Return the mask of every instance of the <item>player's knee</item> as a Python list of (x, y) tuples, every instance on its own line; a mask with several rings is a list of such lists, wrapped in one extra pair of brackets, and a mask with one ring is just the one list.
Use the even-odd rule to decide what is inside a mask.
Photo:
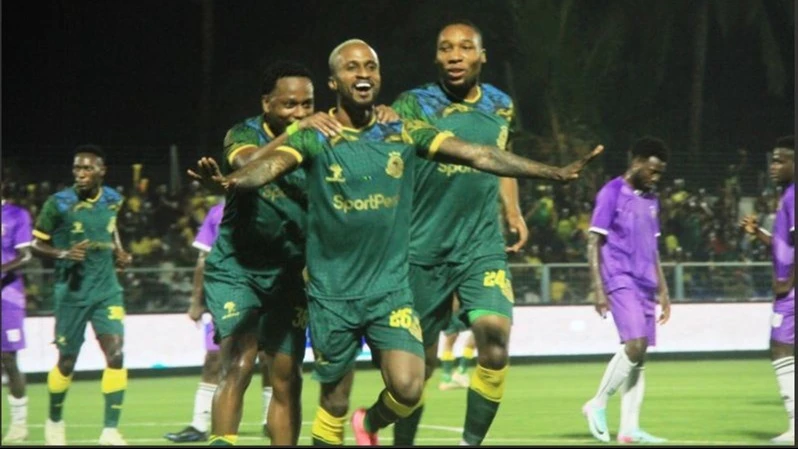
[(72, 355), (60, 355), (57, 365), (62, 375), (67, 377), (71, 375), (74, 371), (76, 360), (76, 356)]
[(439, 362), (437, 355), (433, 355), (431, 358), (428, 354), (425, 358), (425, 375), (424, 380), (425, 382), (431, 378), (433, 373)]
[(424, 380), (415, 376), (407, 374), (403, 374), (392, 379), (389, 389), (390, 392), (397, 402), (406, 406), (413, 406), (419, 403), (423, 394)]
[(787, 357), (794, 356), (794, 345), (785, 344), (774, 340), (770, 340), (770, 350), (771, 360), (776, 360)]
[(630, 340), (625, 343), (625, 351), (630, 361), (637, 364), (643, 362), (647, 350), (648, 342), (646, 337)]
[(9, 372), (16, 371), (18, 370), (16, 360), (16, 352), (2, 352), (2, 364), (5, 370)]
[(124, 358), (123, 351), (121, 346), (113, 346), (107, 350), (105, 354), (108, 368), (119, 369), (123, 368)]
[(329, 395), (327, 396), (322, 396), (320, 403), (321, 407), (334, 417), (343, 417), (348, 413), (349, 407), (349, 401), (348, 397), (341, 395)]

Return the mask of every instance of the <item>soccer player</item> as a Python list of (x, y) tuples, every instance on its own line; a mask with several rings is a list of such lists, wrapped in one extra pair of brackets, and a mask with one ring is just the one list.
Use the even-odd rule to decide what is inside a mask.
[[(467, 167), (444, 162), (420, 161), (416, 166), (410, 248), (410, 283), (424, 334), (427, 380), (436, 365), (440, 332), (449, 324), (454, 293), (458, 293), (464, 313), (462, 317), (471, 328), (478, 348), (477, 366), (470, 380), (462, 442), (469, 445), (481, 445), (497, 412), (502, 398), (509, 361), (508, 347), (514, 299), (505, 251), (517, 251), (525, 243), (527, 230), (518, 205), (518, 188), (515, 179), (502, 178)], [(435, 62), (438, 70), (438, 81), (402, 93), (392, 106), (403, 119), (421, 120), (465, 140), (506, 150), (514, 129), (513, 103), (508, 95), (491, 85), (480, 82), (480, 72), (487, 59), (480, 30), (469, 21), (456, 21), (443, 26), (438, 33)], [(419, 407), (411, 416), (398, 422), (394, 428), (396, 445), (412, 445), (424, 407)], [(506, 250), (499, 222), (496, 198), (499, 193), (510, 230), (519, 231), (519, 242)]]
[(795, 319), (794, 315), (795, 297), (795, 266), (794, 259), (795, 251), (794, 136), (788, 136), (779, 139), (776, 143), (770, 167), (770, 177), (784, 189), (782, 194), (771, 234), (759, 226), (756, 215), (745, 217), (741, 225), (746, 232), (757, 237), (764, 243), (772, 248), (774, 271), (773, 287), (775, 296), (771, 324), (770, 350), (772, 363), (788, 417), (788, 431), (772, 439), (773, 443), (794, 444), (795, 438), (794, 393), (794, 373)]
[(128, 378), (123, 363), (124, 307), (122, 289), (118, 281), (116, 270), (123, 269), (131, 263), (131, 256), (123, 249), (116, 226), (118, 212), (124, 199), (115, 189), (102, 185), (106, 170), (104, 151), (99, 146), (85, 145), (76, 148), (72, 170), (75, 181), (74, 185), (52, 195), (45, 202), (37, 218), (33, 233), (35, 238), (32, 246), (34, 254), (56, 260), (54, 293), (55, 341), (59, 354), (57, 365), (48, 374), (47, 382), (50, 400), (49, 413), (44, 429), (46, 445), (66, 445), (65, 425), (62, 415), (65, 398), (82, 344), (87, 322), (91, 323), (107, 362), (101, 381), (101, 389), (105, 399), (104, 427), (99, 440), (100, 445), (125, 445), (124, 441), (117, 429)]
[[(193, 419), (189, 426), (178, 432), (165, 434), (165, 438), (176, 443), (206, 441), (211, 413), (211, 405), (218, 382), (220, 364), (219, 347), (214, 341), (214, 330), (212, 322), (205, 323), (205, 342), (206, 354), (202, 369), (201, 380), (195, 395)], [(196, 322), (200, 321), (203, 314), (206, 310), (203, 292), (203, 285), (205, 261), (217, 236), (224, 208), (223, 202), (212, 207), (208, 212), (196, 236), (192, 246), (198, 250), (198, 256), (194, 272), (192, 297), (188, 312), (189, 318)]]
[(505, 176), (541, 177), (564, 180), (575, 179), (586, 163), (600, 153), (601, 149), (564, 168), (546, 166), (488, 146), (468, 144), (423, 122), (375, 123), (373, 106), (381, 85), (380, 65), (376, 52), (360, 39), (344, 41), (331, 52), (329, 59), (331, 74), (328, 86), (336, 92), (337, 105), (330, 113), (343, 127), (340, 135), (330, 139), (316, 131), (303, 131), (289, 137), (284, 145), (271, 144), (264, 149), (264, 155), (224, 178), (214, 160), (204, 157), (190, 174), (205, 183), (216, 183), (235, 193), (279, 181), (300, 166), (306, 170), (308, 198), (307, 281), (312, 344), (315, 355), (315, 378), (322, 383), (320, 402), (312, 428), (313, 443), (319, 445), (342, 445), (354, 364), (361, 337), (365, 337), (380, 367), (385, 386), (372, 408), (355, 410), (351, 422), (358, 445), (378, 444), (377, 431), (412, 413), (421, 401), (424, 375), (424, 355), (421, 330), (409, 287), (407, 257), (414, 171), (417, 155), (457, 162)]
[[(659, 218), (659, 204), (654, 190), (666, 168), (668, 149), (663, 141), (650, 137), (643, 137), (633, 143), (631, 150), (631, 163), (625, 174), (611, 180), (598, 192), (589, 231), (588, 254), (592, 285), (596, 300), (595, 308), (603, 318), (610, 309), (622, 345), (609, 363), (595, 396), (584, 405), (583, 410), (593, 437), (608, 443), (610, 439), (605, 410), (609, 397), (621, 388), (621, 424), (617, 439), (619, 443), (660, 443), (667, 440), (650, 435), (639, 427), (639, 416), (644, 394), (644, 362), (647, 348), (656, 344), (656, 324), (665, 324), (670, 316), (670, 298), (659, 259), (657, 239), (660, 233)], [(661, 307), (661, 315), (655, 318), (657, 299)]]
[(25, 291), (21, 275), (16, 271), (31, 260), (32, 224), (29, 212), (24, 208), (11, 203), (8, 199), (5, 180), (2, 184), (2, 271), (2, 335), (0, 339), (2, 350), (2, 366), (8, 374), (10, 417), (10, 426), (2, 443), (16, 443), (24, 441), (28, 437), (27, 416), (27, 407), (28, 399), (26, 395), (25, 375), (21, 372), (17, 362), (17, 352), (25, 348), (25, 339), (23, 323), (25, 316)]

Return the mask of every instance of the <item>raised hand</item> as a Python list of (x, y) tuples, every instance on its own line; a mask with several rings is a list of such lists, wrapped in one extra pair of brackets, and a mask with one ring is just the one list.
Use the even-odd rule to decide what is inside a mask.
[(199, 182), (204, 187), (213, 193), (222, 194), (226, 192), (230, 186), (229, 181), (223, 176), (219, 167), (215, 160), (209, 157), (204, 157), (197, 161), (197, 167), (196, 171), (188, 168), (187, 173), (190, 177)]
[(332, 116), (325, 112), (317, 112), (297, 122), (297, 129), (308, 129), (312, 128), (317, 130), (327, 137), (332, 137), (339, 134), (343, 126)]
[(588, 154), (578, 160), (558, 169), (558, 173), (561, 181), (570, 181), (578, 179), (581, 171), (594, 159), (603, 152), (604, 148), (603, 145), (598, 145)]
[(399, 115), (390, 106), (384, 105), (379, 105), (375, 107), (375, 115), (377, 122), (382, 123), (386, 123), (400, 120)]

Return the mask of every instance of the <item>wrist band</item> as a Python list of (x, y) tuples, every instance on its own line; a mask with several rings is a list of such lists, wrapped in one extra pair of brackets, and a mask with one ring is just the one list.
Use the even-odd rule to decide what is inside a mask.
[(299, 131), (299, 127), (298, 122), (294, 122), (286, 128), (285, 133), (289, 136)]

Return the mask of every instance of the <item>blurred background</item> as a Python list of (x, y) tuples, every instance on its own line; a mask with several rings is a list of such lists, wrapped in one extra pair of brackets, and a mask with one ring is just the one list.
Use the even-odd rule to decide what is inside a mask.
[[(522, 180), (521, 203), (531, 238), (521, 253), (511, 256), (517, 304), (583, 304), (589, 299), (585, 256), (586, 234), (596, 190), (626, 169), (629, 143), (646, 134), (663, 138), (673, 149), (667, 175), (660, 188), (662, 229), (661, 253), (676, 301), (769, 301), (770, 293), (769, 252), (741, 234), (735, 225), (742, 213), (756, 213), (769, 228), (779, 193), (766, 176), (767, 154), (777, 137), (794, 133), (795, 81), (794, 2), (789, 0), (494, 0), (284, 2), (204, 0), (109, 2), (55, 1), (2, 2), (2, 177), (13, 184), (13, 196), (35, 215), (46, 197), (71, 183), (71, 154), (76, 145), (90, 142), (103, 146), (109, 155), (107, 182), (129, 198), (119, 220), (124, 241), (135, 257), (135, 267), (124, 275), (128, 314), (185, 310), (196, 253), (190, 243), (207, 210), (219, 200), (188, 181), (183, 173), (201, 155), (218, 156), (225, 131), (234, 123), (260, 112), (260, 73), (272, 60), (291, 59), (305, 63), (314, 73), (317, 109), (331, 108), (334, 97), (326, 88), (327, 55), (342, 40), (356, 37), (368, 41), (380, 55), (383, 79), (381, 103), (390, 104), (400, 92), (436, 79), (433, 63), (436, 33), (443, 22), (466, 17), (481, 27), (488, 58), (481, 77), (514, 97), (521, 133), (514, 151), (554, 165), (569, 161), (602, 142), (608, 150), (581, 181), (564, 187)], [(51, 313), (48, 262), (37, 259), (26, 271), (30, 315)]]

